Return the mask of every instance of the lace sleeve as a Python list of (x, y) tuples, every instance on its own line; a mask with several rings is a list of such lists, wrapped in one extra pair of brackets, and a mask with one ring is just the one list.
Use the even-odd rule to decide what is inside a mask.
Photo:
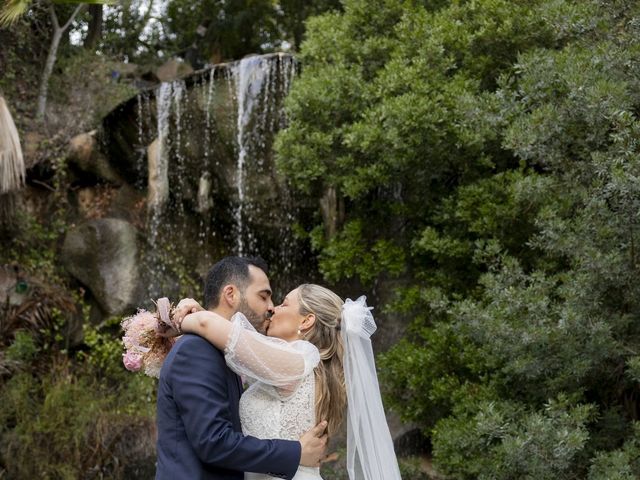
[(238, 313), (231, 318), (232, 327), (225, 351), (225, 360), (229, 367), (235, 372), (240, 375), (251, 378), (272, 386), (283, 388), (288, 391), (295, 387), (319, 364), (320, 358), (317, 348), (309, 342), (303, 341), (287, 342), (281, 339), (266, 336), (259, 334), (242, 314)]

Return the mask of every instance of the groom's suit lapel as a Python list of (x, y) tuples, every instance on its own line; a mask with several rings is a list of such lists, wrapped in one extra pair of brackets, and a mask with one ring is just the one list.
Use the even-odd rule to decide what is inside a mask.
[(237, 387), (237, 392), (238, 398), (240, 397), (244, 390), (243, 384), (240, 376), (238, 375), (230, 369), (228, 369), (229, 373), (232, 377), (233, 379), (232, 383), (236, 385)]
[(239, 396), (242, 395), (244, 389), (241, 377), (239, 375), (235, 374), (233, 375), (235, 375), (238, 387)]

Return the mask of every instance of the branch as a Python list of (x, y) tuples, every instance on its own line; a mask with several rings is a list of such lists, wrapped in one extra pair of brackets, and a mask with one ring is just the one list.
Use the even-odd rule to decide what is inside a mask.
[(149, 20), (153, 7), (154, 0), (150, 0), (148, 9), (143, 18), (141, 24), (142, 22), (143, 28)]
[(54, 27), (55, 31), (60, 29), (60, 27), (57, 16), (55, 12), (55, 8), (53, 4), (49, 4), (49, 9), (52, 20)]
[(79, 4), (74, 11), (61, 30), (65, 31), (70, 25), (73, 21), (76, 16), (80, 13), (85, 6), (85, 4)]
[(56, 192), (56, 189), (46, 183), (36, 179), (32, 179), (31, 182), (42, 186), (53, 192)]

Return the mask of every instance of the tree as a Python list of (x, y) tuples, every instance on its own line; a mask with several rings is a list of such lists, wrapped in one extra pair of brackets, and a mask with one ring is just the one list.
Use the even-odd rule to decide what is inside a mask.
[(94, 49), (96, 46), (102, 34), (103, 22), (103, 6), (100, 4), (89, 5), (90, 18), (87, 35), (84, 41), (84, 47), (88, 49)]
[[(102, 34), (100, 40), (96, 45), (96, 49), (112, 58), (128, 62), (148, 62), (152, 63), (158, 61), (159, 52), (167, 53), (167, 43), (162, 33), (166, 23), (166, 19), (160, 18), (153, 14), (158, 4), (153, 0), (146, 1), (136, 0), (122, 0), (104, 12), (102, 28)], [(85, 42), (89, 39), (91, 31), (89, 27)], [(87, 26), (90, 27), (93, 18), (89, 18)]]
[[(47, 99), (49, 81), (57, 56), (58, 49), (63, 35), (71, 25), (78, 15), (85, 7), (89, 3), (108, 3), (109, 0), (91, 0), (83, 2), (81, 1), (72, 2), (77, 4), (65, 22), (61, 24), (55, 9), (55, 3), (69, 3), (62, 0), (58, 1), (52, 0), (48, 4), (48, 8), (53, 32), (49, 48), (47, 57), (40, 82), (36, 114), (36, 118), (42, 120), (45, 114)], [(0, 26), (8, 26), (25, 13), (27, 12), (31, 4), (31, 0), (4, 0), (4, 4), (0, 12)]]
[(640, 360), (637, 242), (639, 199), (637, 137), (638, 129), (637, 20), (640, 10), (635, 2), (561, 1), (393, 2), (344, 1), (344, 10), (311, 19), (301, 54), (303, 69), (288, 99), (289, 126), (277, 137), (279, 164), (292, 183), (311, 198), (333, 198), (333, 214), (316, 215), (316, 224), (306, 227), (328, 280), (357, 279), (369, 286), (380, 278), (401, 277), (404, 283), (385, 310), (415, 317), (405, 340), (382, 356), (381, 372), (388, 389), (387, 400), (407, 419), (419, 423), (432, 441), (437, 466), (452, 478), (636, 478), (640, 473), (637, 431)]
[(220, 0), (172, 0), (167, 7), (166, 23), (168, 44), (171, 51), (197, 58), (196, 63), (211, 63), (239, 59), (248, 54), (263, 53), (277, 50), (289, 43), (295, 48), (299, 45), (305, 28), (304, 21), (308, 16), (339, 7), (339, 2), (335, 0), (320, 0), (308, 1), (292, 0), (277, 2), (270, 0), (225, 2)]
[(295, 50), (299, 52), (304, 36), (306, 27), (305, 23), (308, 18), (325, 12), (331, 10), (337, 11), (341, 9), (341, 2), (338, 0), (318, 0), (311, 2), (307, 0), (281, 0), (278, 4), (276, 10), (278, 14), (280, 29), (282, 33), (283, 39), (289, 41)]

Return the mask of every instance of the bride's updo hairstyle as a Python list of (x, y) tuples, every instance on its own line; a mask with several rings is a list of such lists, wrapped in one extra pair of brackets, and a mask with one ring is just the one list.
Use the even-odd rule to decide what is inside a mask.
[(304, 339), (315, 345), (319, 350), (321, 361), (315, 370), (317, 390), (316, 401), (316, 421), (326, 419), (328, 423), (327, 431), (330, 436), (338, 431), (345, 415), (347, 401), (343, 365), (343, 354), (344, 348), (340, 330), (342, 310), (344, 302), (339, 296), (327, 288), (314, 284), (303, 284), (298, 287), (298, 297), (301, 315), (315, 314), (316, 320), (312, 328), (304, 334)]

